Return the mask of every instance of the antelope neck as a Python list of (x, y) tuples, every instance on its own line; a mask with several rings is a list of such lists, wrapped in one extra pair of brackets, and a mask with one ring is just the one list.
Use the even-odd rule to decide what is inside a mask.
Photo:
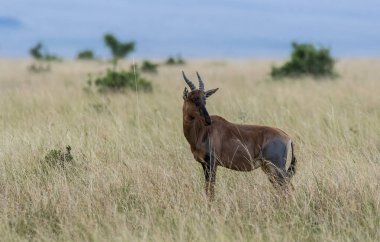
[(207, 131), (207, 127), (205, 124), (202, 116), (198, 114), (194, 117), (188, 114), (184, 114), (183, 117), (183, 126), (184, 134), (187, 139), (191, 144), (195, 144), (199, 138), (202, 138), (205, 133), (206, 129)]

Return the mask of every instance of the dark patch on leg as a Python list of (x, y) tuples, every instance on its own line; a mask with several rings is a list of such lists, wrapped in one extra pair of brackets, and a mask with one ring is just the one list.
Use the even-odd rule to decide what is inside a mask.
[(205, 179), (205, 188), (206, 194), (209, 198), (212, 201), (214, 198), (214, 189), (216, 174), (216, 168), (217, 168), (214, 157), (212, 155), (208, 154), (206, 154), (204, 158), (204, 163), (202, 163)]

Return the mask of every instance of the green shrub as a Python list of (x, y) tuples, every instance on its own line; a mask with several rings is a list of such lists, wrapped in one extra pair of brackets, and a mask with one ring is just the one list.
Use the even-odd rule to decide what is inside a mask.
[(166, 62), (166, 65), (181, 65), (185, 64), (185, 62), (181, 56), (179, 55), (175, 56), (177, 57), (168, 56), (170, 57), (166, 60), (165, 64)]
[(334, 60), (330, 54), (330, 49), (322, 47), (318, 49), (311, 44), (304, 44), (292, 43), (292, 49), (291, 59), (282, 66), (280, 67), (273, 67), (271, 71), (271, 75), (273, 78), (294, 77), (298, 77), (308, 75), (315, 77), (333, 77), (336, 75), (334, 71)]
[(29, 54), (35, 59), (41, 61), (60, 61), (63, 59), (58, 56), (54, 54), (48, 53), (41, 42), (39, 42), (29, 50)]
[(44, 60), (49, 61), (62, 61), (62, 58), (54, 54), (47, 54), (44, 56)]
[(69, 164), (73, 163), (73, 158), (70, 152), (71, 151), (71, 147), (69, 146), (66, 147), (66, 152), (64, 152), (61, 150), (57, 150), (55, 149), (51, 150), (45, 155), (44, 160), (44, 164), (46, 164), (51, 167), (54, 167), (65, 168), (66, 165)]
[(176, 60), (172, 57), (169, 57), (166, 62), (167, 65), (172, 65), (176, 64)]
[(153, 63), (147, 60), (145, 60), (142, 62), (141, 71), (151, 73), (157, 73), (157, 68), (158, 64)]
[(93, 60), (94, 58), (94, 54), (92, 50), (82, 50), (84, 51), (80, 51), (77, 55), (77, 59), (84, 60)]
[(115, 91), (119, 91), (127, 88), (132, 90), (136, 90), (136, 89), (148, 92), (152, 91), (152, 84), (147, 79), (141, 78), (138, 72), (130, 71), (121, 71), (107, 70), (106, 75), (95, 80), (95, 84), (100, 88), (100, 91), (104, 91), (108, 90)]
[[(117, 68), (118, 60), (125, 57), (135, 49), (135, 42), (131, 41), (127, 42), (122, 42), (117, 39), (114, 35), (110, 34), (105, 34), (103, 38), (105, 45), (109, 48), (112, 55), (112, 62), (113, 66), (112, 70), (108, 69), (104, 76), (99, 77), (94, 80), (95, 85), (99, 88), (98, 91), (122, 91), (126, 89), (130, 89), (136, 91), (141, 90), (146, 92), (150, 92), (153, 88), (151, 82), (141, 77), (139, 73), (136, 65), (131, 67), (130, 71), (118, 71)], [(154, 64), (150, 63), (143, 63), (143, 70), (149, 71), (153, 71), (155, 68)], [(92, 81), (90, 76), (90, 80), (86, 83), (90, 84), (84, 89), (89, 94), (91, 90), (91, 85)]]

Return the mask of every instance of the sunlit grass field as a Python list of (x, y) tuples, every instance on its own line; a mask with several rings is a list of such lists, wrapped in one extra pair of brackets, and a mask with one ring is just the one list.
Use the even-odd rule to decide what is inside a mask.
[[(40, 240), (45, 241), (380, 241), (380, 60), (358, 59), (337, 61), (337, 72), (341, 75), (335, 80), (315, 80), (309, 79), (274, 81), (268, 77), (271, 66), (281, 62), (266, 60), (189, 60), (185, 66), (160, 66), (158, 75), (143, 75), (153, 83), (154, 91), (150, 93), (128, 91), (123, 93), (99, 93), (94, 85), (88, 86), (89, 73), (94, 77), (105, 71), (111, 64), (103, 62), (81, 62), (67, 61), (52, 64), (50, 73), (32, 73), (27, 70), (31, 60), (0, 60), (0, 233), (2, 241)], [(195, 71), (199, 71), (205, 81), (206, 89), (220, 87), (219, 91), (208, 100), (207, 107), (210, 114), (217, 114), (232, 122), (276, 126), (293, 137), (299, 169), (292, 180), (295, 190), (288, 199), (278, 196), (261, 169), (246, 173), (218, 168), (215, 202), (209, 206), (203, 190), (203, 173), (200, 166), (193, 158), (182, 132), (182, 93), (185, 86), (180, 70), (185, 71), (190, 79), (196, 81)], [(63, 168), (45, 166), (44, 157), (52, 149), (64, 149), (69, 144), (74, 161)], [(119, 67), (128, 69), (132, 62), (127, 60)]]

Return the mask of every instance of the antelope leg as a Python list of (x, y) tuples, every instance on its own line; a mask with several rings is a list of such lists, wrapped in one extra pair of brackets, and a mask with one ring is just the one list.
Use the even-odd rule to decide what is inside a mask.
[(217, 166), (214, 157), (211, 155), (206, 155), (205, 160), (204, 158), (204, 163), (202, 163), (205, 179), (205, 188), (206, 194), (210, 200), (211, 201), (213, 201), (215, 193), (215, 187), (214, 189), (215, 183)]

